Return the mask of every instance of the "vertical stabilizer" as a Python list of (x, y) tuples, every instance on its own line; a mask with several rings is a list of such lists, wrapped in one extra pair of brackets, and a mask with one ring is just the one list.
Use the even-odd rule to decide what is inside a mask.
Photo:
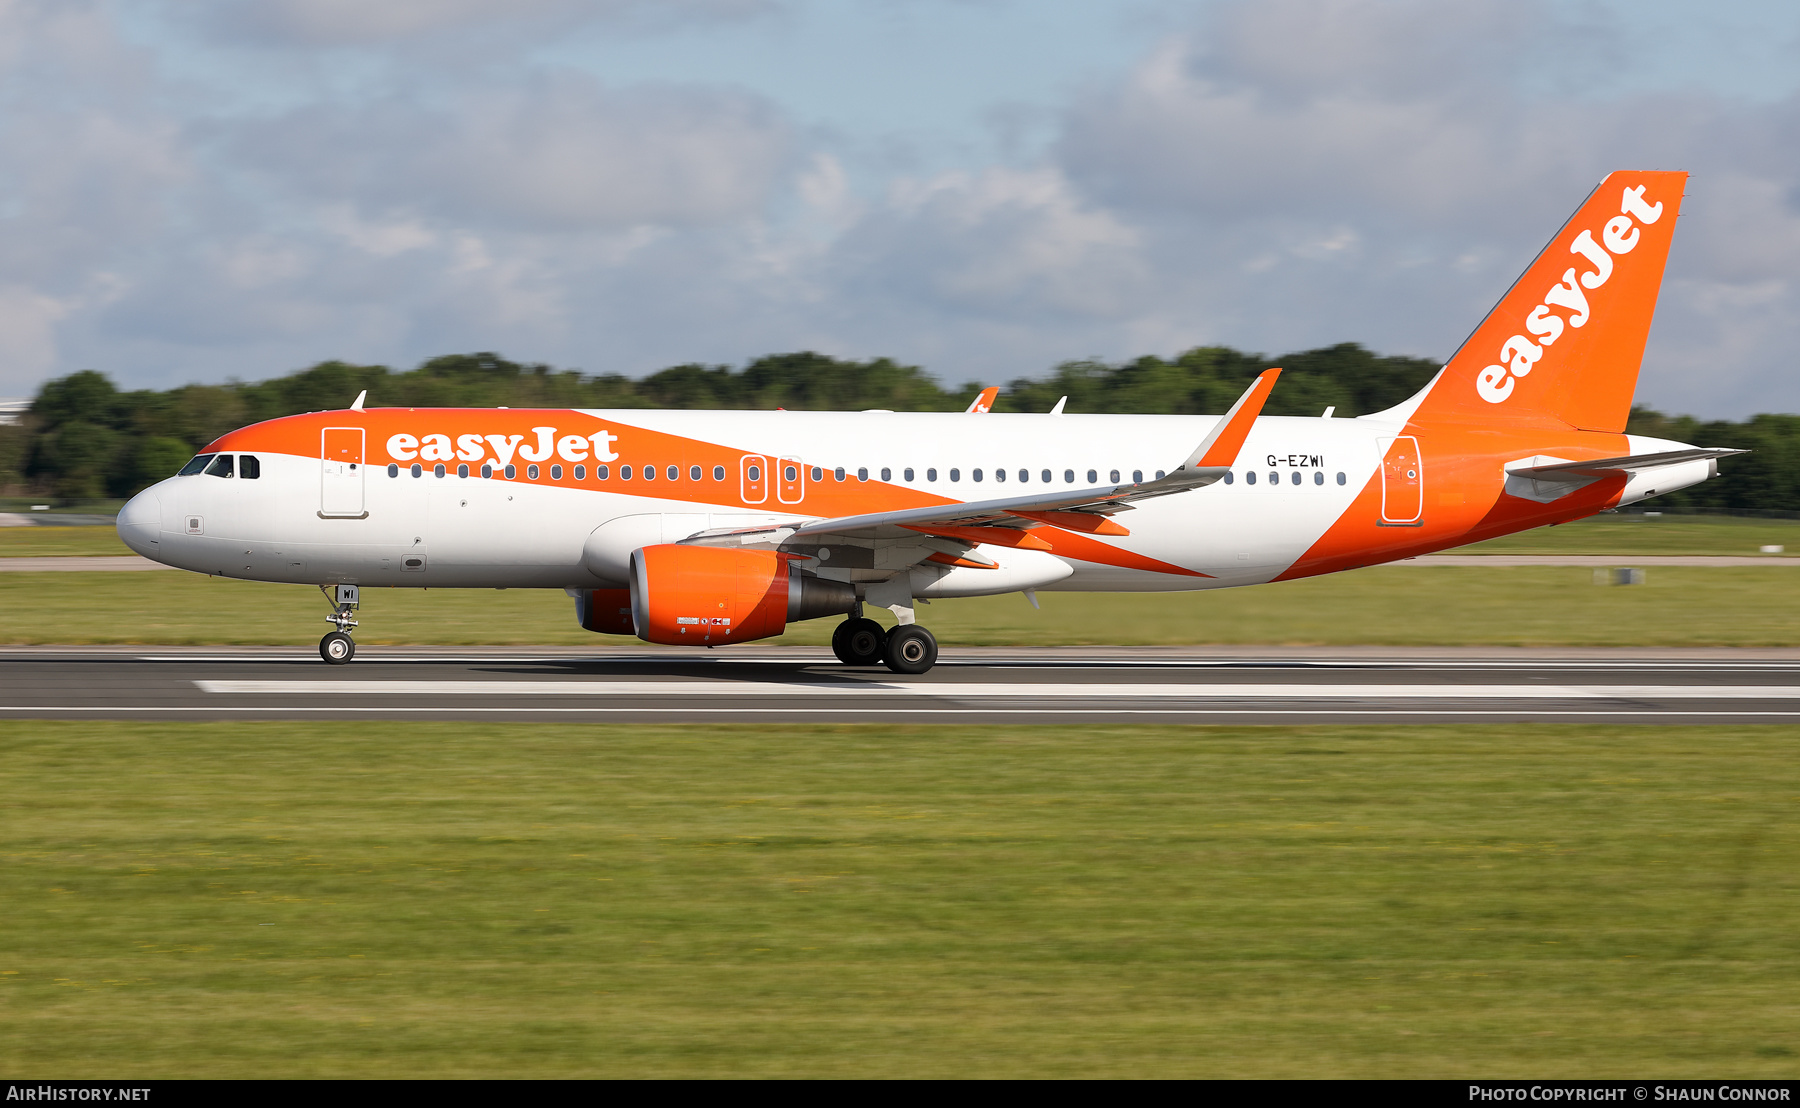
[(1456, 353), (1413, 415), (1414, 420), (1505, 421), (1508, 416), (1551, 417), (1578, 429), (1616, 433), (1624, 430), (1687, 177), (1685, 172), (1623, 171), (1610, 174), (1547, 246)]

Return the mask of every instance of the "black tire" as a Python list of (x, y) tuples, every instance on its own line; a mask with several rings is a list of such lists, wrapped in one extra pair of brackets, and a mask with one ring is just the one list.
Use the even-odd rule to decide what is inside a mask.
[(897, 673), (917, 675), (927, 672), (935, 663), (938, 651), (936, 640), (926, 628), (916, 625), (905, 625), (896, 628), (888, 634), (884, 650), (883, 660), (887, 668)]
[(883, 662), (886, 633), (879, 623), (870, 619), (847, 619), (834, 630), (832, 640), (832, 649), (837, 658), (846, 665), (857, 666), (875, 666)]
[(321, 640), (319, 646), (320, 655), (326, 663), (336, 665), (346, 664), (353, 659), (355, 652), (355, 644), (349, 635), (343, 632), (335, 631), (325, 635)]

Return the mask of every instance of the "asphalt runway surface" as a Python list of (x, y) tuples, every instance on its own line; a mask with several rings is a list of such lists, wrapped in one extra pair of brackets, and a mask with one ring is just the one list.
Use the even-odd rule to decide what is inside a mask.
[(920, 678), (842, 666), (819, 648), (749, 646), (705, 653), (623, 648), (443, 648), (366, 646), (348, 666), (330, 667), (301, 648), (7, 648), (0, 651), (0, 719), (291, 720), (446, 720), (613, 722), (1176, 723), (1429, 722), (1800, 723), (1800, 651), (1303, 648), (946, 648), (936, 669)]

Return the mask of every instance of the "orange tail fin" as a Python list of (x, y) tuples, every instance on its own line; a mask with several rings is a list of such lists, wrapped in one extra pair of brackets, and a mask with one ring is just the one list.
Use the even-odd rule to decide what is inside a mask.
[(1687, 175), (1683, 172), (1622, 171), (1609, 174), (1453, 356), (1412, 418), (1492, 421), (1503, 413), (1554, 418), (1578, 429), (1617, 433), (1624, 431)]

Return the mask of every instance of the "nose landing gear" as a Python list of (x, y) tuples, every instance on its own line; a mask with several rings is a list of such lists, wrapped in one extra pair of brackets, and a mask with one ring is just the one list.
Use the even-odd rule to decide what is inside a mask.
[(322, 659), (329, 664), (342, 665), (351, 661), (355, 653), (355, 644), (349, 633), (359, 623), (352, 613), (359, 605), (359, 585), (320, 585), (321, 591), (333, 606), (333, 613), (324, 618), (338, 628), (320, 639), (319, 650)]

